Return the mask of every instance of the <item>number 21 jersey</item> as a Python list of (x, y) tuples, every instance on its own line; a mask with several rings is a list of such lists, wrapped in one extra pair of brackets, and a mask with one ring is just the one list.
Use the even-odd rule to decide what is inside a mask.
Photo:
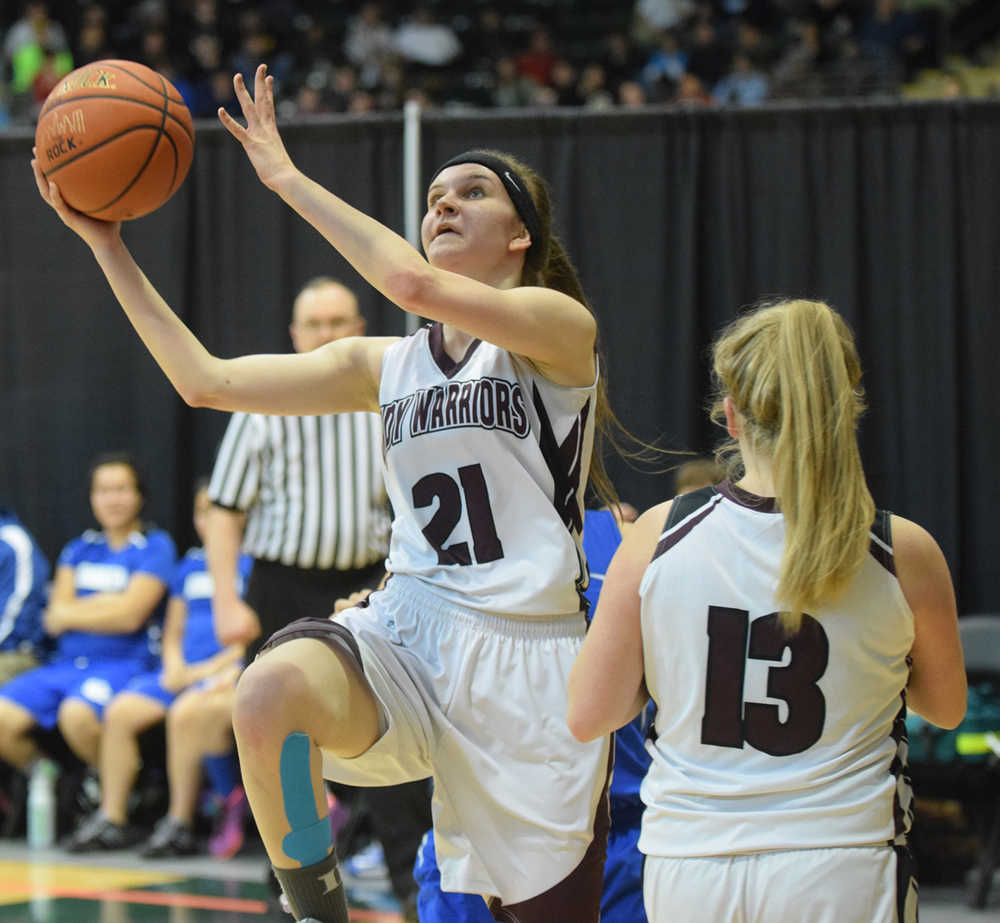
[(461, 360), (454, 360), (444, 351), (442, 326), (435, 322), (390, 347), (383, 358), (379, 400), (383, 429), (383, 467), (394, 518), (387, 570), (416, 577), (459, 606), (522, 618), (548, 618), (579, 613), (587, 575), (581, 545), (584, 493), (593, 445), (596, 381), (588, 387), (564, 387), (546, 380), (525, 360), (485, 341), (473, 340)]

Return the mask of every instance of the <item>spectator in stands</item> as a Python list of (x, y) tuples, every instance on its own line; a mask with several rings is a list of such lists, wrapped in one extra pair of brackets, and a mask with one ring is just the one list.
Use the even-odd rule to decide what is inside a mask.
[(618, 104), (624, 108), (640, 108), (647, 103), (645, 92), (641, 83), (637, 81), (623, 81), (618, 88)]
[(648, 48), (656, 45), (662, 32), (683, 27), (686, 22), (695, 12), (696, 8), (692, 0), (638, 0), (633, 11), (631, 30), (631, 35), (637, 46)]
[(897, 0), (874, 0), (871, 10), (860, 25), (859, 36), (863, 53), (874, 65), (881, 84), (888, 89), (894, 89), (898, 82), (913, 76), (912, 60), (920, 59), (926, 44), (926, 37), (921, 33), (916, 17), (901, 10)]
[(104, 7), (95, 3), (85, 8), (75, 41), (76, 61), (77, 66), (116, 56), (111, 45), (108, 27), (108, 14)]
[(710, 18), (700, 16), (692, 31), (686, 72), (698, 78), (706, 91), (710, 91), (729, 69), (730, 61), (730, 52)]
[(606, 74), (607, 87), (612, 94), (617, 96), (620, 85), (627, 81), (633, 81), (637, 79), (643, 68), (645, 57), (632, 43), (624, 31), (610, 33), (606, 38), (604, 50), (601, 60)]
[(44, 634), (42, 615), (47, 599), (47, 585), (50, 574), (49, 562), (35, 540), (11, 509), (0, 506), (0, 685), (5, 684), (16, 676), (39, 665), (44, 656)]
[(177, 557), (169, 534), (141, 523), (140, 515), (147, 492), (135, 460), (123, 453), (101, 455), (91, 467), (89, 482), (91, 508), (101, 530), (89, 530), (66, 546), (58, 561), (50, 598), (43, 619), (46, 632), (55, 638), (55, 652), (49, 663), (21, 674), (0, 688), (0, 760), (26, 771), (41, 754), (32, 732), (58, 727), (71, 750), (86, 764), (98, 766), (102, 715), (111, 698), (153, 662), (148, 631), (157, 613)]
[[(213, 626), (212, 599), (215, 587), (207, 569), (204, 549), (191, 548), (172, 573), (162, 639), (162, 668), (132, 678), (121, 692), (117, 693), (105, 710), (100, 749), (101, 806), (70, 836), (65, 846), (71, 853), (124, 848), (138, 842), (142, 833), (126, 824), (129, 799), (141, 768), (139, 736), (165, 719), (168, 710), (180, 691), (193, 687), (240, 663), (245, 648), (235, 643), (224, 648), (219, 642)], [(177, 844), (176, 852), (193, 852), (195, 844), (192, 830), (168, 823), (156, 828), (160, 838)], [(199, 538), (204, 539), (206, 521), (212, 506), (205, 482), (197, 489), (194, 502), (194, 526)], [(241, 595), (252, 564), (249, 556), (242, 556), (239, 564), (237, 592)]]
[(50, 16), (48, 3), (29, 0), (23, 4), (23, 15), (7, 30), (0, 53), (0, 75), (9, 78), (11, 117), (25, 119), (34, 113), (33, 84), (49, 58), (49, 68), (64, 74), (72, 70), (73, 61), (64, 27)]
[(650, 55), (641, 72), (640, 80), (648, 96), (655, 101), (664, 101), (673, 97), (677, 86), (687, 69), (688, 55), (680, 46), (675, 31), (667, 29), (659, 33), (658, 46)]
[(795, 20), (790, 25), (791, 39), (771, 70), (770, 89), (772, 98), (788, 98), (793, 97), (806, 98), (821, 95), (825, 89), (819, 66), (821, 47), (818, 25), (812, 20)]
[(380, 84), (383, 68), (396, 57), (393, 39), (393, 30), (384, 19), (381, 3), (372, 1), (363, 4), (355, 15), (349, 19), (343, 46), (344, 55), (356, 68), (363, 86), (370, 88)]
[(685, 73), (679, 82), (674, 96), (671, 101), (678, 104), (693, 105), (713, 104), (713, 99), (706, 91), (701, 81), (696, 75), (689, 73)]
[(448, 25), (436, 19), (430, 7), (419, 3), (412, 11), (398, 26), (393, 37), (393, 49), (405, 61), (431, 68), (443, 67), (459, 59), (462, 52), (462, 45), (453, 29)]
[(512, 108), (532, 105), (536, 100), (537, 84), (531, 79), (520, 74), (515, 60), (508, 56), (503, 56), (496, 61), (496, 81), (492, 93), (493, 105), (499, 108)]
[(604, 109), (612, 107), (615, 101), (607, 85), (607, 76), (603, 66), (600, 62), (593, 61), (584, 66), (577, 85), (577, 96), (582, 105), (590, 109)]
[(552, 91), (551, 100), (552, 104), (563, 106), (579, 106), (582, 102), (582, 98), (578, 90), (577, 77), (577, 71), (571, 62), (565, 58), (561, 57), (554, 62), (550, 74), (550, 84)]
[(548, 86), (551, 82), (551, 73), (558, 57), (553, 47), (549, 31), (543, 27), (538, 27), (531, 32), (527, 49), (516, 57), (518, 73), (530, 79), (540, 86)]
[(749, 56), (744, 52), (738, 52), (733, 56), (731, 70), (714, 87), (712, 95), (717, 103), (741, 106), (755, 106), (763, 102), (768, 97), (768, 82), (766, 74), (755, 68)]

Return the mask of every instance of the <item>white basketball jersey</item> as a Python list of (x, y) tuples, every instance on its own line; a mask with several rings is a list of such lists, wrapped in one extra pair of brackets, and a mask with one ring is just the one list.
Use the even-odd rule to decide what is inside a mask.
[(775, 596), (786, 526), (774, 503), (725, 483), (674, 500), (681, 518), (671, 517), (640, 585), (646, 683), (657, 706), (655, 737), (646, 743), (653, 760), (640, 792), (646, 806), (639, 848), (646, 854), (672, 857), (720, 855), (775, 850), (904, 842), (911, 814), (911, 795), (905, 774), (906, 752), (904, 691), (909, 672), (907, 658), (914, 639), (913, 617), (895, 576), (887, 513), (879, 513), (871, 533), (871, 552), (846, 594), (835, 604), (805, 615), (800, 633), (787, 639), (778, 623)]
[(475, 340), (459, 362), (444, 352), (442, 326), (433, 323), (388, 348), (383, 361), (380, 390), (385, 481), (395, 516), (387, 570), (420, 578), (439, 594), (463, 606), (516, 617), (548, 617), (578, 613), (587, 572), (581, 548), (583, 500), (593, 445), (596, 385), (580, 388), (558, 386), (539, 375), (526, 361), (488, 342)]

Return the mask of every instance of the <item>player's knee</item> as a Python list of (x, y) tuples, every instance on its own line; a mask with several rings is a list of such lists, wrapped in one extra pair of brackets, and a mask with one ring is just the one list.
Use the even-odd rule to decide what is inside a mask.
[(57, 724), (64, 737), (100, 732), (100, 723), (91, 708), (83, 702), (77, 699), (66, 699), (60, 704), (57, 714)]
[(293, 730), (301, 730), (302, 715), (307, 713), (310, 690), (306, 677), (296, 664), (280, 658), (263, 658), (250, 665), (243, 673), (237, 686), (233, 706), (233, 728), (242, 748), (248, 747), (257, 750), (277, 745)]
[(116, 696), (109, 704), (105, 710), (103, 721), (106, 730), (110, 730), (114, 732), (124, 732), (132, 729), (133, 722), (130, 708), (127, 700)]
[(6, 740), (26, 733), (32, 725), (30, 718), (24, 710), (4, 700), (0, 700), (0, 740)]

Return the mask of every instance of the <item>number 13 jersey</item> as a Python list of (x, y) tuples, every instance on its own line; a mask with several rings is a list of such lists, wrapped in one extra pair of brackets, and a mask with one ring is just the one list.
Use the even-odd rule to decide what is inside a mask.
[(668, 522), (639, 587), (646, 684), (657, 705), (655, 739), (646, 743), (653, 761), (640, 790), (645, 809), (639, 847), (645, 854), (676, 857), (906, 842), (912, 800), (905, 769), (904, 691), (909, 673), (907, 658), (914, 639), (913, 617), (895, 576), (888, 514), (879, 512), (870, 532), (870, 553), (841, 599), (804, 616), (801, 631), (789, 637), (779, 625), (775, 598), (786, 527), (773, 499), (757, 497), (725, 482), (675, 499)]
[(464, 607), (520, 618), (549, 618), (579, 613), (587, 572), (581, 546), (584, 494), (593, 446), (596, 381), (588, 387), (564, 387), (545, 379), (525, 360), (487, 342), (475, 339), (458, 362), (444, 351), (442, 325), (434, 323), (390, 346), (383, 357), (379, 399), (383, 430), (383, 470), (394, 517), (388, 563), (389, 573), (410, 574), (432, 587), (436, 593)]

